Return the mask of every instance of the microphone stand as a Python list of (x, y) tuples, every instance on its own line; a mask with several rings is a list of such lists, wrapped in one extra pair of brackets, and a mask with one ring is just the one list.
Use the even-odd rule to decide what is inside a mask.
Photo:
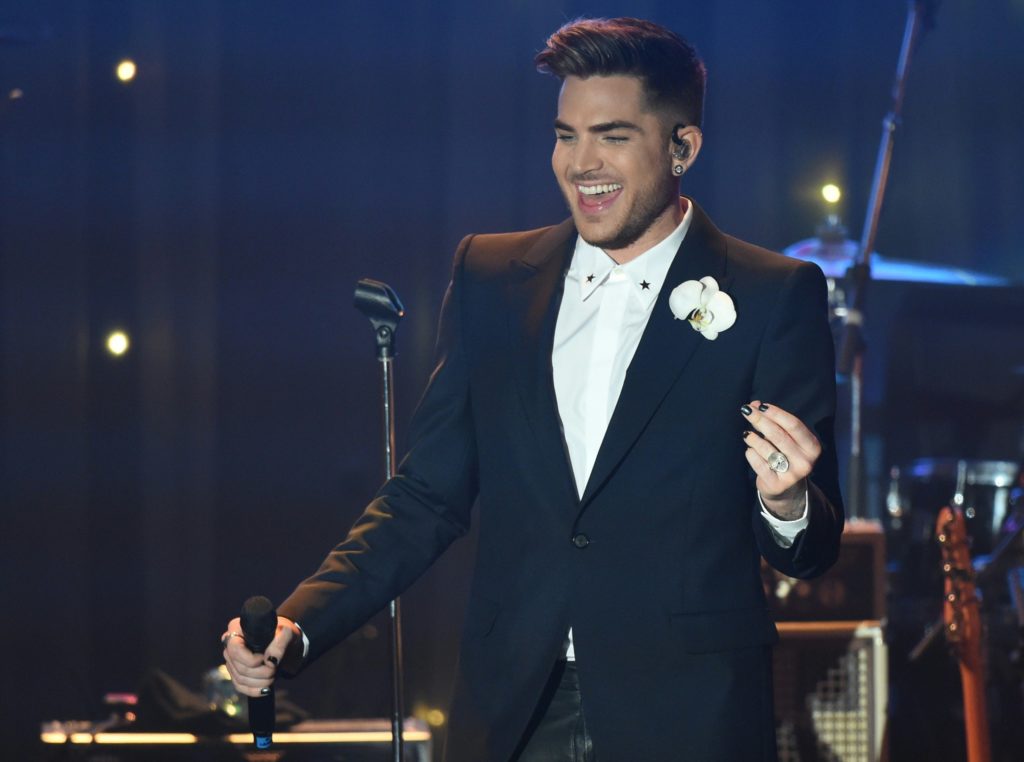
[(909, 66), (923, 27), (930, 28), (934, 25), (934, 14), (938, 0), (911, 0), (908, 4), (908, 12), (892, 95), (892, 107), (883, 120), (882, 138), (878, 153), (862, 238), (855, 263), (847, 271), (854, 295), (847, 312), (837, 365), (838, 374), (849, 376), (851, 400), (850, 451), (847, 492), (847, 507), (851, 518), (865, 517), (863, 502), (862, 409), (863, 361), (866, 348), (863, 331), (868, 289), (871, 278), (871, 253), (874, 249), (883, 198), (887, 182), (895, 132), (901, 117)]
[[(374, 329), (378, 358), (381, 363), (382, 373), (385, 475), (388, 480), (393, 477), (396, 468), (395, 449), (393, 367), (395, 334), (400, 320), (404, 315), (404, 309), (397, 295), (391, 287), (381, 282), (369, 279), (362, 279), (356, 284), (354, 304), (370, 321)], [(391, 717), (393, 762), (402, 762), (404, 754), (404, 697), (403, 693), (404, 677), (402, 646), (400, 600), (396, 597), (389, 605), (391, 655), (392, 713)]]

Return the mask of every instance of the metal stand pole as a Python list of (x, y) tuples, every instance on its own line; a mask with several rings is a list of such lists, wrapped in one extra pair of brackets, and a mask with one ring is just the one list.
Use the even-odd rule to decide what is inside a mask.
[[(393, 762), (402, 762), (404, 751), (403, 725), (404, 721), (404, 673), (400, 601), (397, 597), (389, 603), (390, 637), (391, 649), (392, 716)], [(393, 371), (393, 356), (380, 356), (382, 372), (385, 456), (385, 478), (390, 479), (394, 475), (396, 466), (395, 445), (395, 433), (393, 416), (394, 402)]]
[[(395, 333), (400, 320), (404, 315), (404, 309), (396, 293), (387, 284), (364, 278), (358, 282), (355, 293), (355, 306), (369, 318), (375, 332), (377, 351), (382, 370), (385, 473), (387, 479), (393, 478), (396, 468), (395, 443), (393, 366)], [(397, 597), (389, 603), (391, 658), (392, 710), (391, 718), (393, 762), (402, 762), (404, 755), (404, 671), (402, 646), (400, 601)]]
[(900, 120), (911, 56), (915, 49), (922, 26), (931, 27), (937, 1), (911, 0), (908, 6), (908, 12), (892, 95), (893, 101), (891, 109), (883, 121), (883, 129), (857, 262), (850, 269), (849, 276), (853, 286), (854, 296), (848, 310), (838, 361), (838, 373), (851, 376), (851, 391), (854, 396), (851, 406), (851, 438), (847, 496), (848, 515), (854, 519), (866, 516), (863, 500), (862, 410), (863, 360), (866, 347), (863, 336), (863, 326), (868, 287), (871, 277), (871, 253), (874, 247), (892, 153), (894, 133)]

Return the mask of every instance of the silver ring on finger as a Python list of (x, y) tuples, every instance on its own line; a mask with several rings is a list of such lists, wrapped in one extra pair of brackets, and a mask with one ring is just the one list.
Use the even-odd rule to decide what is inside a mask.
[(235, 631), (230, 631), (223, 634), (220, 640), (222, 647), (226, 647), (231, 638), (236, 637), (243, 637), (242, 633)]
[(777, 450), (770, 453), (767, 457), (767, 462), (771, 470), (780, 474), (788, 471), (790, 465), (787, 457)]

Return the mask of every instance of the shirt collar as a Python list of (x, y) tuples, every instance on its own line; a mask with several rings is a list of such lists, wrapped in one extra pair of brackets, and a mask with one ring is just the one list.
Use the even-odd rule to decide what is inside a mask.
[(568, 276), (578, 280), (580, 298), (583, 302), (599, 287), (608, 280), (611, 273), (617, 268), (633, 282), (637, 295), (645, 306), (649, 306), (659, 294), (675, 256), (687, 233), (693, 217), (693, 203), (688, 201), (686, 211), (679, 225), (664, 239), (631, 261), (620, 266), (603, 250), (587, 242), (578, 234)]

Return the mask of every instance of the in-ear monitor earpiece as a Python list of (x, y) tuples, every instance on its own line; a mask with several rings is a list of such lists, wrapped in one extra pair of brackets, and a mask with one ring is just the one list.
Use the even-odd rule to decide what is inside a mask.
[(680, 123), (674, 126), (671, 133), (671, 140), (678, 147), (671, 152), (674, 159), (681, 160), (688, 159), (692, 151), (691, 144), (680, 136), (680, 131), (685, 129), (686, 125)]

